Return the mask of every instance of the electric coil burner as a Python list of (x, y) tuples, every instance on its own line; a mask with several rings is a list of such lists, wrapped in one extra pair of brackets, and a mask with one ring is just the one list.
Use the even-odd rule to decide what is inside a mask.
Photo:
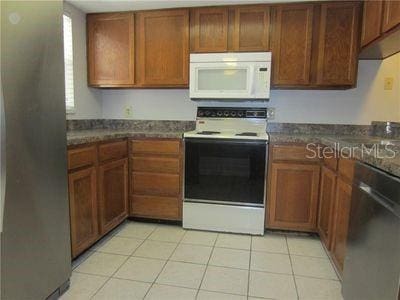
[(266, 131), (266, 108), (221, 108), (199, 107), (197, 113), (196, 130), (184, 134), (185, 148), (185, 170), (183, 216), (183, 228), (255, 234), (263, 234), (264, 232), (266, 166), (267, 162), (268, 138)]

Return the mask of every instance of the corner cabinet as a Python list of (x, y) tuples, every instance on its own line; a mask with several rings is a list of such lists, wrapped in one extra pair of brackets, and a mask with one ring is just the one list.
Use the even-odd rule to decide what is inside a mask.
[(128, 12), (126, 13), (117, 13), (87, 14), (87, 44), (88, 66), (88, 85), (99, 87), (131, 87), (135, 84), (134, 75), (135, 70), (134, 57), (134, 12)]
[(400, 24), (400, 1), (390, 0), (385, 0), (384, 2), (383, 13), (382, 32), (386, 32), (392, 29), (398, 25)]
[(189, 10), (185, 9), (175, 9), (173, 10), (150, 11), (138, 12), (136, 15), (136, 56), (137, 66), (136, 70), (137, 80), (137, 85), (145, 87), (184, 87), (188, 85), (189, 55)]
[(380, 36), (381, 32), (382, 16), (383, 4), (383, 0), (378, 0), (374, 1), (364, 1), (363, 8), (363, 24), (361, 34), (361, 47), (365, 46)]

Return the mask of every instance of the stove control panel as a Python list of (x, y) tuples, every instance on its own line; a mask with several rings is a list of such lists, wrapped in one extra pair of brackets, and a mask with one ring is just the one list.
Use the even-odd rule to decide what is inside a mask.
[(197, 112), (197, 117), (200, 118), (249, 118), (266, 119), (267, 115), (267, 108), (245, 108), (213, 107), (198, 107)]

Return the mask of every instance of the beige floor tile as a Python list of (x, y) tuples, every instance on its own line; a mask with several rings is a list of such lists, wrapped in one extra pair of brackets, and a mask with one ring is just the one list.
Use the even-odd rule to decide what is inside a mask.
[(227, 294), (215, 292), (200, 290), (197, 297), (197, 300), (247, 300), (247, 297), (245, 296), (235, 295), (231, 294)]
[(151, 283), (136, 282), (134, 281), (119, 279), (111, 278), (96, 294), (92, 299), (99, 300), (128, 300), (143, 299), (150, 287)]
[(327, 258), (326, 252), (324, 250), (320, 240), (316, 238), (312, 237), (292, 236), (288, 235), (287, 238), (288, 245), (290, 254), (317, 257)]
[(299, 299), (306, 300), (343, 300), (341, 293), (341, 285), (339, 281), (320, 279), (309, 278), (296, 276), (295, 278), (298, 292), (299, 294)]
[(91, 249), (84, 252), (80, 255), (76, 259), (72, 261), (72, 268), (73, 270), (86, 260), (88, 257), (95, 253), (96, 252), (91, 250), (93, 249)]
[(96, 251), (101, 252), (114, 254), (127, 255), (131, 255), (136, 249), (139, 245), (143, 243), (143, 240), (132, 238), (127, 238), (123, 237), (115, 236), (103, 245), (97, 249), (96, 250)]
[(251, 238), (252, 237), (248, 235), (230, 234), (219, 234), (215, 245), (217, 247), (223, 247), (228, 248), (239, 249), (250, 250)]
[(86, 300), (91, 298), (95, 293), (108, 279), (107, 277), (92, 275), (84, 274), (73, 272), (71, 277), (70, 288), (62, 296), (59, 300)]
[(155, 230), (148, 238), (150, 240), (162, 241), (167, 242), (174, 242), (179, 243), (185, 233), (185, 230), (181, 228), (183, 227), (177, 226), (163, 225), (159, 225)]
[(272, 253), (260, 252), (251, 252), (251, 264), (250, 269), (256, 271), (262, 271), (275, 273), (288, 274), (292, 274), (292, 269), (289, 255), (283, 254)]
[(182, 243), (199, 245), (212, 246), (214, 245), (216, 238), (217, 240), (218, 233), (212, 232), (199, 231), (191, 230), (187, 230), (181, 242)]
[(132, 238), (145, 239), (154, 231), (157, 226), (156, 224), (146, 223), (132, 222), (128, 222), (124, 227), (124, 228), (117, 233), (116, 236), (127, 237)]
[(211, 252), (213, 248), (211, 247), (198, 245), (186, 244), (179, 244), (175, 251), (170, 259), (176, 261), (188, 262), (193, 263), (203, 264), (207, 264), (209, 260)]
[(177, 245), (176, 243), (172, 243), (157, 241), (153, 241), (147, 240), (133, 253), (133, 257), (134, 256), (163, 259), (168, 259), (171, 255), (175, 249)]
[(286, 241), (286, 237), (283, 235), (267, 233), (263, 236), (253, 236), (252, 239), (252, 245), (251, 249), (257, 251), (263, 251), (277, 253), (282, 253), (287, 254), (288, 250)]
[(209, 263), (210, 265), (226, 267), (239, 268), (248, 270), (249, 268), (250, 251), (236, 249), (222, 248), (214, 248)]
[(176, 262), (169, 261), (164, 268), (159, 276), (156, 281), (157, 283), (162, 284), (184, 287), (198, 289), (204, 274), (206, 267), (205, 265), (193, 264), (190, 263)]
[(113, 277), (125, 279), (135, 280), (147, 282), (154, 282), (154, 281), (161, 271), (166, 262), (167, 261), (156, 259), (145, 258), (137, 257), (131, 257), (126, 261), (116, 273)]
[(297, 299), (296, 286), (292, 275), (267, 273), (261, 272), (251, 271), (250, 274), (249, 292), (249, 296), (255, 297), (259, 297), (283, 300)]
[(91, 256), (75, 269), (78, 272), (86, 273), (90, 274), (107, 276), (111, 276), (125, 261), (129, 257), (125, 256), (117, 255), (114, 254), (102, 253), (97, 252), (91, 255)]
[(229, 293), (241, 295), (247, 295), (248, 279), (248, 271), (244, 270), (236, 269), (221, 267), (208, 266), (200, 289), (204, 290), (213, 291), (225, 293)]
[(183, 288), (171, 286), (164, 285), (154, 284), (150, 290), (145, 298), (147, 300), (193, 300), (196, 298), (197, 290), (193, 289)]
[(300, 275), (313, 277), (327, 279), (338, 279), (329, 259), (311, 257), (299, 256), (292, 255), (291, 257), (294, 275)]

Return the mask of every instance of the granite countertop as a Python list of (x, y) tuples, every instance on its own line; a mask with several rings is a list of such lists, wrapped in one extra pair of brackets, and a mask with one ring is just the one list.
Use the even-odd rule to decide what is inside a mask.
[[(335, 149), (342, 152), (343, 154), (348, 155), (352, 152), (351, 156), (361, 161), (383, 170), (396, 176), (400, 176), (400, 139), (382, 138), (383, 137), (360, 135), (335, 135), (313, 134), (301, 134), (279, 133), (270, 133), (270, 143), (286, 143), (290, 142), (297, 143), (310, 143), (321, 144)], [(390, 141), (389, 145), (386, 144)]]
[(104, 141), (121, 138), (182, 138), (183, 131), (138, 131), (132, 130), (110, 129), (94, 129), (90, 130), (79, 130), (67, 131), (67, 146)]

